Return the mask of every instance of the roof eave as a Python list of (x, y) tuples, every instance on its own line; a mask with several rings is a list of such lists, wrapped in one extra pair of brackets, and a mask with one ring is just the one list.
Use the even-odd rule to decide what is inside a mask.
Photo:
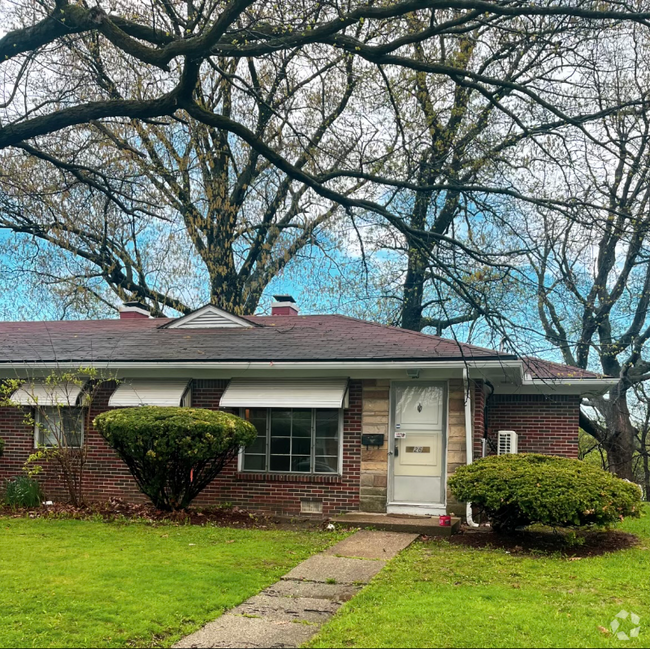
[(617, 384), (619, 379), (610, 377), (595, 378), (577, 377), (575, 378), (548, 378), (544, 379), (540, 378), (528, 378), (523, 380), (522, 385), (534, 387), (543, 391), (544, 386), (549, 388), (548, 392), (556, 392), (563, 389), (573, 391), (577, 391), (582, 395), (602, 395)]
[(186, 369), (198, 368), (233, 369), (344, 369), (348, 368), (361, 369), (398, 369), (419, 368), (456, 369), (468, 366), (472, 368), (520, 368), (521, 361), (514, 359), (493, 359), (440, 360), (380, 360), (316, 361), (210, 361), (193, 360), (173, 361), (114, 361), (108, 360), (82, 361), (26, 361), (0, 362), (0, 369), (24, 369), (32, 367), (42, 369), (63, 369), (92, 366), (97, 368), (116, 369), (134, 369), (161, 368)]

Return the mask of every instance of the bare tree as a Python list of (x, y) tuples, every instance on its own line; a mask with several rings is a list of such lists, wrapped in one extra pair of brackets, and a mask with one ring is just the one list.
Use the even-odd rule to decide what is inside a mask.
[(539, 208), (536, 218), (530, 213), (520, 225), (523, 247), (528, 246), (529, 269), (521, 273), (524, 283), (534, 276), (539, 319), (546, 339), (562, 356), (565, 363), (579, 368), (596, 370), (620, 380), (604, 397), (591, 397), (587, 403), (593, 409), (582, 412), (581, 426), (604, 447), (610, 469), (623, 477), (634, 479), (633, 460), (638, 449), (637, 430), (630, 412), (629, 400), (631, 389), (650, 378), (650, 363), (645, 354), (650, 334), (650, 211), (650, 105), (648, 98), (647, 36), (635, 31), (617, 43), (600, 44), (589, 54), (610, 65), (610, 74), (593, 73), (591, 81), (595, 101), (605, 102), (612, 98), (622, 106), (630, 96), (643, 98), (644, 103), (617, 112), (589, 125), (586, 132), (555, 141), (555, 172), (544, 175), (546, 187), (538, 186), (538, 192), (564, 192), (574, 205), (560, 213)]
[[(315, 200), (314, 191), (281, 173), (247, 143), (232, 140), (228, 131), (203, 124), (186, 114), (152, 120), (113, 120), (82, 125), (60, 137), (42, 137), (38, 144), (24, 144), (4, 153), (0, 185), (0, 227), (21, 236), (18, 255), (36, 239), (53, 251), (46, 268), (42, 262), (31, 269), (36, 283), (45, 281), (74, 302), (87, 302), (90, 297), (110, 305), (114, 299), (137, 299), (151, 305), (154, 313), (161, 315), (166, 307), (185, 313), (206, 300), (237, 313), (254, 313), (265, 286), (302, 250), (319, 245), (319, 231), (337, 213), (337, 204)], [(283, 153), (295, 169), (329, 169), (342, 163), (356, 143), (345, 138), (338, 123), (356, 87), (352, 58), (342, 53), (332, 60), (295, 50), (281, 52), (269, 60), (212, 59), (195, 92), (203, 110), (248, 124), (257, 138)], [(74, 72), (68, 74), (69, 96), (87, 94), (89, 85), (119, 99), (125, 92), (118, 79), (130, 74), (129, 87), (161, 84), (131, 67), (126, 57), (104, 63), (102, 42), (94, 32), (65, 43), (65, 59)], [(344, 193), (361, 186), (365, 181), (353, 181)]]
[[(594, 3), (584, 0), (567, 4), (545, 1), (532, 5), (526, 2), (470, 0), (440, 3), (434, 0), (402, 0), (378, 6), (366, 2), (328, 3), (312, 0), (295, 3), (269, 3), (250, 0), (210, 0), (197, 6), (193, 1), (154, 2), (150, 5), (136, 5), (126, 0), (88, 7), (63, 0), (43, 0), (35, 5), (21, 2), (6, 6), (16, 28), (0, 39), (0, 61), (7, 73), (7, 89), (0, 131), (0, 148), (23, 145), (28, 141), (90, 122), (127, 118), (142, 121), (185, 114), (211, 128), (224, 130), (245, 143), (293, 180), (302, 183), (324, 198), (350, 209), (370, 210), (379, 214), (406, 236), (417, 232), (384, 205), (363, 195), (349, 195), (330, 183), (334, 179), (369, 176), (377, 181), (373, 158), (361, 162), (353, 157), (341, 172), (299, 167), (274, 144), (265, 142), (246, 121), (210, 109), (203, 101), (206, 91), (201, 87), (204, 69), (222, 59), (257, 60), (311, 46), (328, 58), (344, 51), (369, 67), (384, 66), (450, 79), (461, 88), (472, 88), (499, 104), (499, 110), (508, 113), (508, 104), (499, 100), (501, 89), (539, 105), (559, 122), (580, 120), (545, 97), (548, 87), (537, 88), (444, 60), (428, 60), (412, 53), (412, 46), (450, 34), (460, 35), (488, 29), (507, 34), (526, 29), (525, 21), (538, 17), (565, 19), (563, 35), (581, 26), (604, 25), (619, 21), (634, 21), (645, 26), (650, 18), (646, 6), (633, 10), (616, 2)], [(154, 83), (130, 84), (131, 76), (127, 70), (120, 80), (118, 95), (92, 79), (75, 81), (86, 92), (72, 93), (76, 86), (67, 57), (59, 55), (62, 43), (90, 33), (99, 35), (102, 44), (101, 64), (110, 67), (112, 57), (127, 57), (133, 70), (147, 70)], [(547, 37), (547, 27), (533, 24), (526, 37), (532, 40)], [(439, 232), (419, 232), (423, 242), (447, 240)], [(547, 84), (562, 80), (564, 71), (548, 70)], [(298, 135), (299, 144), (308, 150), (310, 133)], [(548, 43), (550, 48), (563, 47), (561, 38)]]

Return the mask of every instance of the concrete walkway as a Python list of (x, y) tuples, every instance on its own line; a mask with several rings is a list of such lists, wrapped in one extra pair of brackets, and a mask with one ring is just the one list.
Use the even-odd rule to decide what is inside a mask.
[(311, 557), (292, 570), (278, 582), (179, 642), (174, 647), (188, 648), (236, 647), (241, 648), (281, 648), (298, 647), (309, 640), (338, 609), (342, 603), (350, 599), (384, 567), (386, 563), (417, 538), (417, 534), (369, 531), (359, 531), (320, 554)]

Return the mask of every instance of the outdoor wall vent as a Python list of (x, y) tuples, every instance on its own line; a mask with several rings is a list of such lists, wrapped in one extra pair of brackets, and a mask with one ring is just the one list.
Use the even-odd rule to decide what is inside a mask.
[(513, 454), (518, 454), (518, 434), (514, 431), (498, 431), (498, 455)]
[(311, 500), (301, 499), (301, 514), (323, 514), (323, 504), (322, 500)]

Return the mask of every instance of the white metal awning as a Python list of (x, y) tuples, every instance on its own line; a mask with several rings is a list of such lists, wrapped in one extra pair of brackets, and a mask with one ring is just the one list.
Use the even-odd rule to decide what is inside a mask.
[(70, 382), (64, 382), (57, 384), (49, 384), (45, 382), (28, 382), (23, 385), (11, 395), (10, 401), (18, 405), (25, 406), (78, 406), (85, 384), (80, 385)]
[(338, 379), (235, 379), (231, 380), (220, 401), (220, 406), (232, 408), (243, 407), (304, 408), (338, 408), (347, 407), (348, 403), (347, 377)]
[(134, 379), (119, 384), (109, 399), (109, 407), (129, 407), (150, 405), (155, 406), (181, 406), (183, 398), (188, 389), (189, 379), (175, 380), (146, 380)]

